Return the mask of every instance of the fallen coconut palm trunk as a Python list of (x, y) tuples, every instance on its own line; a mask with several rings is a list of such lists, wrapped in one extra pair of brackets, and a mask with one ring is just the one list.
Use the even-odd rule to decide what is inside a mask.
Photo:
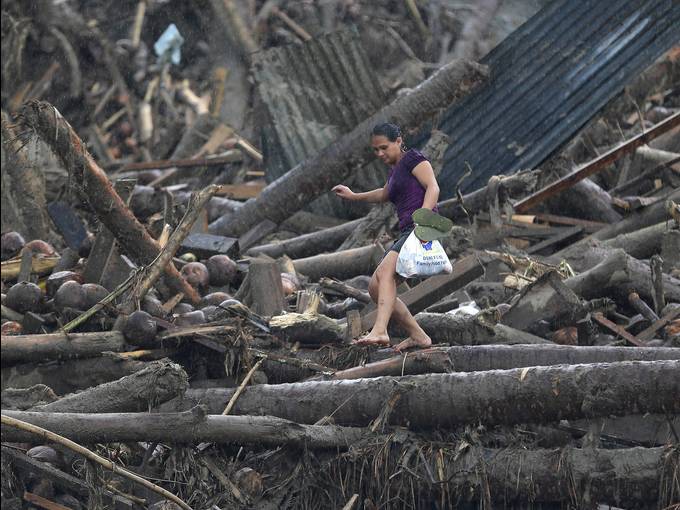
[[(416, 357), (425, 353), (437, 352), (444, 355), (449, 363), (449, 370), (459, 372), (468, 372), (518, 368), (533, 366), (545, 366), (565, 364), (609, 363), (613, 362), (632, 361), (680, 360), (680, 349), (672, 348), (648, 348), (608, 346), (575, 346), (548, 344), (540, 345), (492, 345), (458, 346), (428, 349), (414, 352), (408, 355)], [(364, 366), (374, 365), (381, 360), (395, 360), (392, 351), (385, 349), (378, 351), (370, 357), (373, 362)], [(340, 374), (354, 369), (335, 372), (333, 378)], [(404, 355), (397, 357), (403, 359)]]
[(25, 363), (3, 368), (2, 373), (2, 389), (9, 388), (27, 388), (40, 383), (50, 387), (59, 395), (64, 395), (119, 379), (139, 371), (148, 366), (147, 362), (121, 358), (113, 355), (106, 355), (96, 357), (35, 364), (31, 363)]
[(654, 225), (642, 228), (633, 232), (622, 234), (610, 239), (602, 241), (592, 238), (572, 245), (550, 256), (547, 260), (556, 264), (563, 260), (567, 261), (575, 271), (584, 271), (593, 267), (603, 260), (613, 249), (622, 249), (629, 255), (638, 259), (648, 259), (653, 255), (660, 252), (664, 236), (670, 230), (667, 222), (663, 221)]
[(90, 413), (115, 412), (133, 412), (147, 410), (154, 406), (174, 398), (182, 394), (188, 386), (188, 378), (186, 373), (179, 365), (164, 361), (157, 361), (151, 363), (145, 368), (126, 377), (66, 396), (54, 402), (32, 408), (32, 411), (55, 412)]
[(126, 344), (122, 333), (117, 331), (103, 331), (105, 332), (65, 334), (60, 333), (11, 336), (2, 336), (0, 342), (0, 352), (3, 366), (19, 363), (99, 356), (104, 351), (120, 352), (125, 349)]
[(466, 212), (471, 216), (488, 209), (494, 204), (496, 197), (498, 197), (498, 205), (502, 206), (510, 198), (518, 198), (534, 190), (540, 174), (539, 170), (519, 172), (509, 176), (495, 176), (491, 178), (488, 185), (464, 196), (462, 205), (458, 198), (447, 199), (438, 203), (439, 214), (455, 220), (466, 219)]
[[(635, 231), (666, 220), (669, 218), (664, 199), (645, 208), (643, 211), (634, 213), (623, 220), (602, 229), (594, 234), (593, 237), (599, 240), (605, 240), (613, 238), (619, 235)], [(680, 188), (669, 194), (667, 198), (676, 202), (680, 201)]]
[[(183, 413), (107, 413), (97, 414), (11, 411), (3, 410), (3, 414), (44, 428), (80, 443), (96, 443), (153, 441), (167, 443), (195, 443), (204, 442), (227, 443), (273, 446), (288, 445), (305, 446), (313, 448), (346, 448), (360, 439), (367, 431), (360, 428), (341, 427), (333, 425), (303, 425), (279, 418), (266, 416), (205, 415), (203, 410), (197, 408)], [(2, 426), (3, 441), (34, 441), (35, 437), (21, 431)]]
[[(644, 299), (652, 302), (654, 292), (651, 283), (651, 270), (649, 265), (626, 254), (623, 250), (617, 249), (609, 252), (604, 260), (590, 269), (573, 277), (566, 279), (563, 283), (583, 299), (590, 299), (614, 295), (626, 300), (631, 291), (635, 291)], [(663, 274), (662, 279), (666, 300), (680, 302), (680, 280), (674, 278), (667, 274)]]
[(301, 258), (310, 256), (324, 252), (332, 251), (339, 247), (348, 236), (359, 226), (363, 219), (353, 220), (337, 226), (323, 229), (319, 231), (306, 234), (282, 241), (253, 247), (247, 250), (247, 254), (253, 256), (264, 254), (274, 258), (286, 255), (292, 258)]
[[(423, 375), (335, 381), (325, 381), (272, 385), (260, 385), (247, 388), (239, 398), (232, 414), (276, 416), (302, 423), (312, 423), (332, 414), (336, 424), (365, 426), (379, 415), (388, 401), (394, 397), (396, 401), (390, 415), (392, 425), (407, 425), (414, 429), (444, 428), (480, 422), (487, 426), (541, 421), (541, 422), (645, 412), (680, 413), (680, 378), (677, 377), (680, 361), (652, 361), (553, 366), (479, 372)], [(170, 412), (188, 409), (200, 403), (207, 405), (210, 413), (220, 413), (233, 394), (233, 390), (209, 389), (205, 390), (188, 390), (184, 396), (161, 406), (161, 410)]]
[(471, 92), (484, 82), (489, 73), (485, 66), (466, 61), (455, 61), (440, 69), (425, 81), (360, 123), (350, 132), (312, 157), (301, 163), (267, 186), (256, 199), (251, 199), (235, 212), (212, 223), (210, 227), (211, 233), (234, 236), (242, 235), (251, 228), (266, 219), (278, 224), (313, 200), (350, 176), (372, 156), (368, 144), (371, 130), (377, 123), (389, 121), (401, 126), (404, 132), (418, 126), (445, 107)]
[[(160, 246), (149, 234), (143, 225), (137, 220), (113, 187), (105, 173), (97, 164), (85, 148), (84, 144), (71, 126), (50, 103), (40, 101), (30, 101), (23, 106), (20, 115), (23, 126), (30, 127), (44, 141), (48, 144), (61, 161), (71, 177), (71, 181), (81, 190), (83, 198), (88, 201), (99, 219), (113, 234), (125, 253), (129, 255), (137, 264), (146, 265), (151, 264), (160, 252)], [(195, 304), (200, 300), (200, 295), (181, 276), (174, 266), (170, 264), (165, 269), (166, 281), (173, 293), (182, 293)]]
[(472, 316), (420, 312), (415, 317), (416, 321), (431, 338), (434, 343), (445, 343), (462, 345), (513, 344), (534, 344), (551, 343), (550, 341), (526, 332), (501, 324), (494, 324), (494, 320), (490, 321), (482, 315)]
[(384, 252), (382, 248), (376, 245), (369, 245), (364, 247), (345, 250), (333, 253), (323, 254), (305, 258), (293, 260), (295, 271), (308, 277), (313, 281), (317, 281), (323, 277), (328, 277), (340, 279), (347, 279), (359, 275), (372, 273), (379, 263)]
[[(590, 502), (599, 502), (601, 508), (607, 508), (611, 505), (621, 508), (658, 508), (670, 508), (679, 489), (676, 473), (679, 466), (678, 452), (672, 448), (576, 449), (572, 448), (538, 449), (514, 448), (494, 449), (471, 446), (461, 441), (441, 448), (429, 448), (423, 444), (423, 455), (400, 455), (392, 449), (388, 450), (391, 455), (381, 467), (386, 473), (380, 489), (389, 490), (393, 497), (399, 497), (399, 490), (415, 491), (415, 496), (424, 508), (435, 508), (444, 501), (442, 508), (461, 508), (465, 502), (474, 502), (487, 508), (505, 508), (509, 505), (539, 503), (556, 504), (576, 508), (594, 508)], [(335, 462), (334, 469), (341, 473), (360, 468), (365, 459), (346, 457)], [(357, 491), (358, 487), (351, 483), (343, 489), (349, 492)]]

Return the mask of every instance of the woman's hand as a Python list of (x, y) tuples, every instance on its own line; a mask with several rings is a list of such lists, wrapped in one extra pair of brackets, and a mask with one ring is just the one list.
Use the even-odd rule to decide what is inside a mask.
[(331, 189), (336, 195), (342, 198), (347, 200), (351, 200), (354, 198), (355, 194), (350, 188), (344, 185), (337, 185)]

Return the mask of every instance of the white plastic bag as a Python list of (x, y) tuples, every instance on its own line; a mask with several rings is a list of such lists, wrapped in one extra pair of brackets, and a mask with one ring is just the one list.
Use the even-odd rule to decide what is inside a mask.
[(406, 278), (417, 276), (424, 277), (442, 274), (448, 274), (452, 272), (452, 266), (440, 242), (436, 240), (432, 241), (421, 241), (413, 231), (409, 236), (400, 250), (396, 268), (397, 273)]

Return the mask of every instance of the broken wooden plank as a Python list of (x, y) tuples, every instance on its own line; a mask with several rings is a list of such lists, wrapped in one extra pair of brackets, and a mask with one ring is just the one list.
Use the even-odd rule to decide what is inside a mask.
[(87, 232), (82, 221), (69, 204), (63, 201), (56, 201), (48, 204), (47, 208), (51, 219), (57, 230), (61, 235), (68, 246), (74, 250), (77, 251), (87, 236)]
[(537, 220), (550, 223), (577, 226), (582, 226), (587, 233), (592, 233), (608, 225), (607, 223), (581, 219), (545, 213), (537, 213), (534, 215)]
[(225, 196), (231, 199), (238, 200), (245, 200), (258, 197), (262, 191), (266, 187), (266, 183), (262, 181), (250, 181), (250, 183), (225, 185), (220, 185), (220, 190), (215, 194), (218, 196)]
[(572, 186), (576, 183), (602, 170), (622, 156), (631, 152), (680, 124), (680, 112), (677, 112), (651, 128), (610, 150), (593, 160), (518, 202), (514, 206), (514, 210), (519, 213), (524, 213), (545, 200)]
[(584, 228), (585, 227), (577, 225), (563, 230), (544, 240), (531, 246), (526, 250), (527, 254), (531, 254), (539, 252), (545, 249), (578, 236), (583, 232)]
[[(453, 263), (453, 270), (451, 274), (431, 277), (399, 296), (412, 314), (416, 314), (484, 274), (484, 268), (482, 264), (489, 261), (480, 255), (469, 255)], [(377, 309), (362, 315), (362, 325), (364, 330), (368, 330), (372, 327), (377, 315)]]

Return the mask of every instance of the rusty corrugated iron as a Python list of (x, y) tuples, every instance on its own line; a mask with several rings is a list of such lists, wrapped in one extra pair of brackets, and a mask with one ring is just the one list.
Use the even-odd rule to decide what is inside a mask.
[[(252, 69), (260, 103), (260, 122), (262, 144), (268, 181), (276, 179), (302, 161), (314, 155), (383, 106), (386, 97), (361, 45), (355, 29), (349, 29), (322, 36), (303, 43), (272, 48), (254, 55)], [(359, 189), (370, 189), (384, 185), (386, 169), (374, 162), (357, 174), (353, 184)], [(312, 209), (317, 212), (350, 216), (357, 203), (343, 202), (333, 196), (325, 196), (316, 201)]]

